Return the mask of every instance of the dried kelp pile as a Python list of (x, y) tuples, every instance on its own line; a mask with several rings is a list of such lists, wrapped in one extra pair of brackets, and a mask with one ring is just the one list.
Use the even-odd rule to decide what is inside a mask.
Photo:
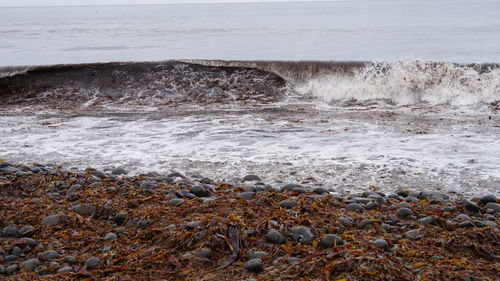
[(39, 165), (30, 167), (0, 163), (0, 277), (6, 280), (499, 280), (500, 239), (498, 231), (499, 203), (493, 194), (469, 201), (435, 192), (413, 192), (406, 190), (385, 194), (373, 187), (362, 194), (339, 195), (322, 188), (309, 190), (299, 185), (289, 184), (277, 189), (260, 182), (258, 176), (247, 176), (238, 183), (213, 183), (210, 179), (173, 173), (166, 176), (153, 173), (129, 177), (121, 174), (126, 172), (119, 168), (108, 174), (90, 169), (80, 172)]

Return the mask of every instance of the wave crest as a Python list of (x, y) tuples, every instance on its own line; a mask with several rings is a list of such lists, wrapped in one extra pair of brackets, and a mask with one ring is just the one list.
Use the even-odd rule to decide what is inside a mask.
[(494, 102), (500, 100), (500, 68), (496, 65), (479, 64), (471, 65), (462, 65), (451, 63), (439, 63), (416, 60), (414, 61), (381, 62), (371, 62), (362, 67), (354, 69), (348, 74), (335, 72), (321, 75), (300, 83), (295, 87), (300, 94), (307, 94), (317, 97), (326, 102), (345, 101), (387, 100), (392, 103), (401, 104), (411, 104), (420, 103), (465, 105), (469, 104)]

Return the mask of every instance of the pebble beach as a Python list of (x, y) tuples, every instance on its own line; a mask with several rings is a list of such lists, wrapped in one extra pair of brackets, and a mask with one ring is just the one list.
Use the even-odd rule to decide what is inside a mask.
[(277, 186), (262, 182), (258, 175), (248, 175), (233, 182), (215, 182), (200, 175), (186, 175), (176, 172), (166, 175), (152, 172), (129, 177), (126, 170), (118, 168), (106, 173), (93, 169), (77, 171), (54, 165), (20, 165), (3, 162), (0, 167), (0, 275), (3, 280), (383, 280), (498, 280), (500, 252), (498, 227), (500, 202), (494, 193), (470, 199), (442, 193), (401, 190), (386, 194), (373, 185), (361, 193), (339, 194), (327, 188), (317, 187), (313, 189), (299, 183), (287, 183)]

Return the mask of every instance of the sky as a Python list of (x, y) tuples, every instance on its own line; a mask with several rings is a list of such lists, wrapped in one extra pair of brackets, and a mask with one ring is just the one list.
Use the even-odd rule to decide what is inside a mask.
[(299, 0), (186, 0), (148, 0), (144, 1), (136, 0), (0, 0), (0, 6), (56, 6), (79, 5), (116, 5), (123, 4), (121, 5), (134, 4), (161, 4), (184, 3), (200, 3), (223, 2), (273, 2), (296, 1), (301, 1)]

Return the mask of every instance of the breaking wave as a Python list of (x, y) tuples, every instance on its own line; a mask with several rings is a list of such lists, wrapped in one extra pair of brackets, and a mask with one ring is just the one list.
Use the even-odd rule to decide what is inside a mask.
[(463, 105), (482, 103), (497, 103), (500, 99), (500, 68), (498, 64), (459, 64), (422, 61), (370, 62), (309, 62), (188, 60), (182, 61), (131, 63), (116, 63), (50, 66), (0, 70), (0, 105), (48, 105), (59, 108), (71, 107), (88, 108), (108, 104), (129, 106), (140, 105), (157, 107), (187, 103), (212, 104), (235, 102), (275, 102), (287, 97), (302, 97), (315, 98), (328, 103), (355, 101), (382, 100), (392, 104), (415, 104), (419, 103)]

